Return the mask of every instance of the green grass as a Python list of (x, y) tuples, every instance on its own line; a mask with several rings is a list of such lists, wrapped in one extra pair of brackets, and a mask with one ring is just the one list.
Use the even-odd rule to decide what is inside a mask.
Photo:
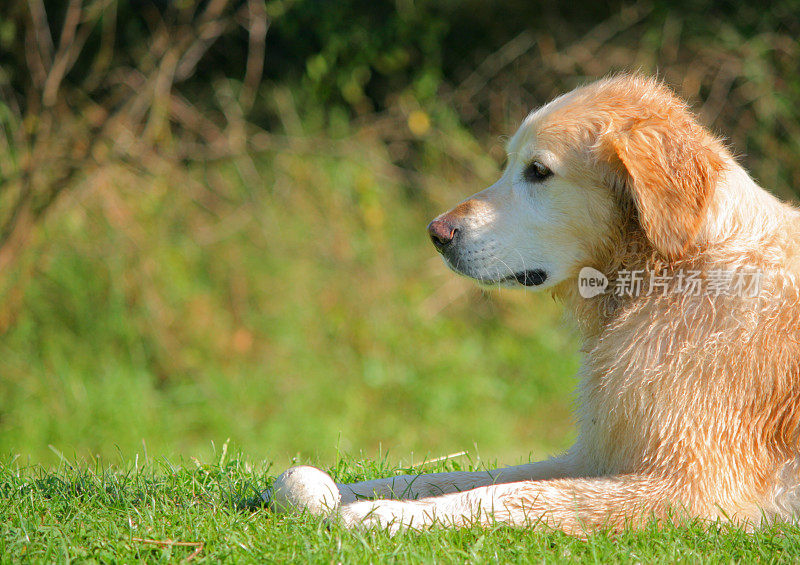
[[(190, 558), (197, 562), (436, 562), (561, 562), (565, 560), (598, 563), (683, 562), (796, 562), (800, 555), (800, 528), (780, 526), (749, 534), (720, 524), (655, 527), (615, 535), (597, 534), (584, 541), (557, 532), (524, 530), (497, 526), (484, 531), (477, 528), (401, 533), (393, 537), (381, 532), (351, 532), (334, 523), (307, 516), (277, 516), (253, 502), (253, 498), (270, 483), (274, 469), (249, 462), (240, 455), (233, 457), (224, 447), (212, 462), (126, 461), (116, 468), (87, 463), (71, 466), (65, 459), (56, 470), (22, 465), (7, 458), (0, 468), (0, 561), (65, 562), (75, 560), (101, 562), (176, 562)], [(344, 457), (327, 470), (340, 480), (364, 480), (410, 470), (382, 459), (363, 462)], [(458, 461), (413, 469), (417, 471), (455, 470), (462, 467)]]

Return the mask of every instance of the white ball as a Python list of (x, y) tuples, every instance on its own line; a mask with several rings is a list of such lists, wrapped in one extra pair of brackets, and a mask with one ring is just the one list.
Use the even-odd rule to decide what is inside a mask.
[(305, 509), (315, 515), (325, 515), (335, 510), (339, 505), (341, 497), (339, 490), (330, 476), (321, 470), (311, 466), (297, 466), (289, 469), (279, 476), (273, 485), (272, 490), (264, 493), (263, 497), (268, 500), (274, 512), (299, 512)]

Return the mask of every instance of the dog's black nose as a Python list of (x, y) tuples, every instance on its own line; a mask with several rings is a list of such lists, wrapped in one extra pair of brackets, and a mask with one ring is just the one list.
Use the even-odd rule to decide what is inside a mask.
[(430, 238), (437, 250), (441, 252), (452, 243), (458, 230), (445, 216), (433, 220), (427, 227)]

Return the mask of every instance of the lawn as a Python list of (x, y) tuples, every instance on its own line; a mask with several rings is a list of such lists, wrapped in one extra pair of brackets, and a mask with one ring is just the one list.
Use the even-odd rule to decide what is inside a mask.
[[(57, 469), (22, 465), (10, 458), (0, 465), (0, 561), (59, 562), (79, 561), (100, 562), (276, 562), (457, 562), (625, 562), (796, 562), (800, 551), (800, 530), (796, 527), (774, 527), (751, 534), (722, 525), (690, 524), (626, 532), (616, 535), (598, 533), (583, 541), (558, 532), (525, 530), (498, 526), (489, 529), (437, 530), (422, 532), (404, 532), (392, 537), (383, 532), (346, 531), (338, 523), (308, 516), (276, 516), (253, 501), (258, 493), (270, 484), (275, 468), (250, 462), (243, 454), (233, 454), (224, 444), (212, 460), (171, 462), (166, 459), (125, 461), (109, 467), (94, 463), (71, 464), (65, 458)], [(365, 461), (344, 457), (327, 470), (340, 480), (364, 480), (399, 472), (471, 469), (475, 463), (452, 461), (408, 469), (382, 459)]]

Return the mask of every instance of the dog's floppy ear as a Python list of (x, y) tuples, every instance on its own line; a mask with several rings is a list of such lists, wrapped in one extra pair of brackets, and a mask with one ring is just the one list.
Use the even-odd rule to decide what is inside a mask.
[(695, 240), (706, 214), (720, 172), (725, 166), (720, 147), (711, 135), (684, 113), (670, 120), (660, 117), (640, 119), (621, 131), (609, 132), (610, 149), (622, 165), (627, 187), (637, 210), (639, 222), (647, 238), (658, 252), (669, 261), (679, 259)]

